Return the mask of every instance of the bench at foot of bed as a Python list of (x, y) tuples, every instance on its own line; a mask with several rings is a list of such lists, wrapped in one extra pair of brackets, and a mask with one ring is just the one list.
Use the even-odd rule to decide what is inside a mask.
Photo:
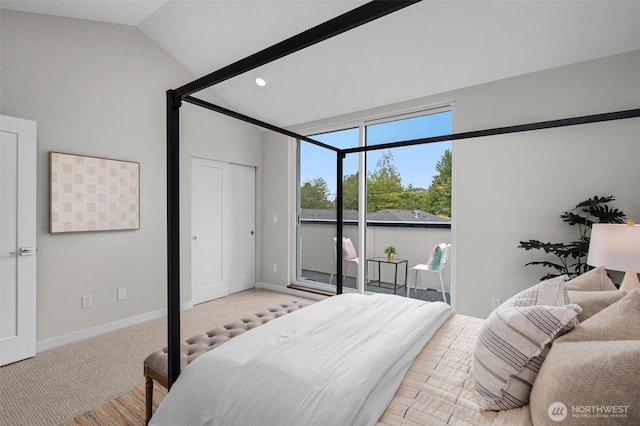
[[(280, 305), (213, 329), (205, 333), (199, 334), (181, 342), (180, 353), (180, 367), (181, 371), (191, 362), (200, 355), (228, 341), (234, 337), (259, 326), (276, 318), (297, 310), (309, 304), (291, 300)], [(153, 413), (153, 383), (154, 381), (168, 389), (168, 348), (166, 347), (149, 355), (144, 362), (144, 373), (146, 380), (146, 423), (148, 423)]]

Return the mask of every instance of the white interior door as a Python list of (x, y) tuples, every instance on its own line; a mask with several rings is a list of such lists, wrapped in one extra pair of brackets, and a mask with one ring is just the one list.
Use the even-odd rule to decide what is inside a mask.
[(227, 254), (224, 249), (228, 236), (223, 225), (228, 222), (228, 217), (225, 213), (224, 205), (228, 205), (226, 198), (229, 191), (225, 191), (225, 187), (228, 183), (228, 164), (221, 162), (197, 158), (192, 158), (192, 301), (196, 304), (228, 295), (229, 287), (228, 270), (225, 266)]
[(229, 292), (233, 293), (255, 287), (255, 167), (231, 164), (229, 168), (230, 184), (230, 202), (229, 227), (231, 234), (229, 245), (229, 272), (230, 276), (229, 287)]
[(0, 365), (6, 365), (35, 355), (36, 351), (36, 159), (36, 122), (4, 116), (0, 116), (0, 201)]

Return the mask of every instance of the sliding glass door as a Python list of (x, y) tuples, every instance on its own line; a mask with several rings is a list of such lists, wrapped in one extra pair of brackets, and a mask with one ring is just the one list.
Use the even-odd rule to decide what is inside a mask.
[[(333, 151), (299, 140), (297, 164), (298, 177), (297, 196), (296, 279), (298, 284), (329, 291), (335, 291), (336, 250), (343, 250), (344, 291), (398, 291), (398, 285), (405, 283), (407, 278), (403, 269), (396, 277), (386, 268), (369, 272), (367, 258), (386, 256), (385, 247), (394, 246), (399, 257), (410, 262), (422, 262), (427, 254), (421, 245), (430, 244), (430, 238), (423, 238), (425, 242), (416, 244), (416, 235), (425, 233), (419, 227), (434, 222), (451, 224), (451, 142), (446, 142), (370, 151), (366, 154), (348, 154), (343, 161), (343, 245), (336, 242), (336, 215), (337, 154)], [(422, 111), (356, 123), (341, 130), (310, 134), (311, 138), (341, 149), (418, 139), (452, 133), (452, 109), (448, 107), (436, 110)], [(375, 287), (368, 286), (369, 277), (375, 279), (379, 285)]]

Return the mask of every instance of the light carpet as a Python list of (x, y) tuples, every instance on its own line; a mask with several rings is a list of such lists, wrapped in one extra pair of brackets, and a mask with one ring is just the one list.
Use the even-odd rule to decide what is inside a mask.
[[(0, 426), (39, 426), (58, 425), (144, 385), (143, 361), (151, 353), (166, 346), (167, 336), (166, 317), (163, 317), (41, 352), (32, 358), (9, 365), (0, 368)], [(184, 339), (259, 311), (292, 300), (315, 302), (308, 299), (262, 289), (251, 289), (196, 306), (181, 313), (181, 334)]]

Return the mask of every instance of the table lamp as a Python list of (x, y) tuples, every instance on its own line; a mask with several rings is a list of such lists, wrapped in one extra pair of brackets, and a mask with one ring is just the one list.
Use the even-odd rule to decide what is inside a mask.
[(637, 273), (640, 272), (640, 225), (636, 225), (635, 220), (631, 219), (625, 224), (594, 224), (592, 228), (588, 253), (587, 264), (596, 267), (601, 266), (608, 269), (626, 272), (620, 287), (620, 290), (629, 290), (640, 287)]

